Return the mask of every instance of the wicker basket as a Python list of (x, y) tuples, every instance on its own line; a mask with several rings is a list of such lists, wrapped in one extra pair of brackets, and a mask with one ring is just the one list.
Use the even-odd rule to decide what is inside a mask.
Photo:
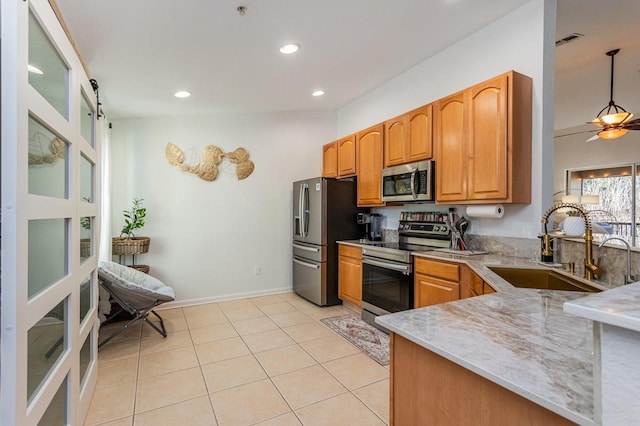
[(129, 239), (124, 238), (120, 237), (113, 237), (112, 240), (112, 255), (135, 255), (149, 252), (150, 238), (148, 237), (133, 237)]
[(150, 267), (147, 265), (126, 265), (129, 267), (137, 270), (141, 272), (146, 273), (148, 274), (150, 270)]

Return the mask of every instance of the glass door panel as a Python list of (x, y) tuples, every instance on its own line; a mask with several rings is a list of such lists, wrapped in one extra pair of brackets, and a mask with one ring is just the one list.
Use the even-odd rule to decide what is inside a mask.
[(93, 219), (92, 217), (81, 217), (80, 220), (81, 227), (80, 234), (80, 258), (81, 264), (92, 256), (93, 248), (93, 233), (92, 229)]
[(92, 274), (86, 278), (80, 283), (80, 304), (79, 319), (81, 324), (92, 307), (92, 299), (93, 301), (92, 292), (93, 285), (92, 278)]
[(28, 378), (27, 397), (30, 402), (35, 392), (50, 372), (62, 354), (66, 345), (65, 340), (64, 326), (66, 318), (66, 299), (58, 304), (28, 331), (28, 352), (27, 356)]
[(29, 15), (29, 61), (28, 65), (29, 77), (29, 84), (37, 90), (64, 118), (68, 120), (69, 116), (67, 107), (69, 94), (68, 86), (69, 82), (69, 69), (63, 60), (44, 30), (32, 12), (30, 10)]
[(87, 337), (81, 348), (80, 353), (79, 362), (80, 376), (80, 380), (81, 388), (85, 380), (91, 360), (91, 344), (93, 336), (93, 331)]
[(38, 422), (38, 426), (53, 426), (69, 424), (67, 413), (67, 397), (68, 393), (67, 389), (68, 385), (68, 379), (65, 378), (56, 393), (40, 421)]
[(94, 122), (95, 124), (93, 113), (90, 102), (88, 101), (84, 91), (82, 91), (81, 102), (81, 119), (81, 133), (86, 142), (87, 142), (92, 146), (94, 146)]
[(69, 150), (68, 143), (52, 132), (42, 124), (30, 116), (29, 121), (29, 142), (28, 169), (29, 193), (36, 195), (41, 195), (59, 198), (68, 198), (67, 184), (69, 180), (67, 159)]
[(29, 241), (28, 248), (28, 294), (30, 298), (54, 284), (67, 275), (67, 260), (66, 256), (68, 243), (66, 219), (43, 219), (29, 221), (28, 228)]
[(81, 162), (80, 166), (81, 170), (81, 189), (80, 187), (81, 195), (81, 201), (91, 203), (95, 202), (94, 197), (94, 173), (95, 168), (93, 163), (83, 155), (81, 157)]

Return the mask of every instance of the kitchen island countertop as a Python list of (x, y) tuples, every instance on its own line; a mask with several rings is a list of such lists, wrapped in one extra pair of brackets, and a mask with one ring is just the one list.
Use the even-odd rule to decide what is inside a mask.
[[(585, 297), (586, 293), (515, 288), (487, 267), (494, 265), (535, 268), (544, 268), (533, 260), (492, 254), (469, 256), (430, 251), (413, 253), (414, 256), (464, 263), (498, 292), (428, 307), (377, 317), (375, 321), (393, 332), (572, 421), (582, 425), (594, 425), (593, 380), (593, 346), (592, 321), (563, 313), (564, 303)], [(343, 241), (342, 244), (367, 245), (356, 241)]]

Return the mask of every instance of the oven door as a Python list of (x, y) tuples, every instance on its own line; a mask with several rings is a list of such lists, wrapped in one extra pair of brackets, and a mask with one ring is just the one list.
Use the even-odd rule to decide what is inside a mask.
[(362, 261), (363, 265), (363, 275), (362, 308), (376, 315), (380, 315), (412, 309), (414, 301), (414, 288), (412, 268), (411, 264), (400, 263), (378, 259), (363, 257)]

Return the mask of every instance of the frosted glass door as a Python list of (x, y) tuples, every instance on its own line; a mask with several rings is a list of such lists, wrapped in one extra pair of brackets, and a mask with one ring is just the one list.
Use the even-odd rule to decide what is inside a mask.
[(80, 61), (47, 0), (10, 1), (0, 3), (3, 33), (1, 38), (2, 118), (2, 271), (2, 311), (0, 378), (0, 425), (52, 425), (82, 424), (97, 380), (97, 258), (99, 214), (99, 140), (95, 139), (96, 101), (94, 92)]

